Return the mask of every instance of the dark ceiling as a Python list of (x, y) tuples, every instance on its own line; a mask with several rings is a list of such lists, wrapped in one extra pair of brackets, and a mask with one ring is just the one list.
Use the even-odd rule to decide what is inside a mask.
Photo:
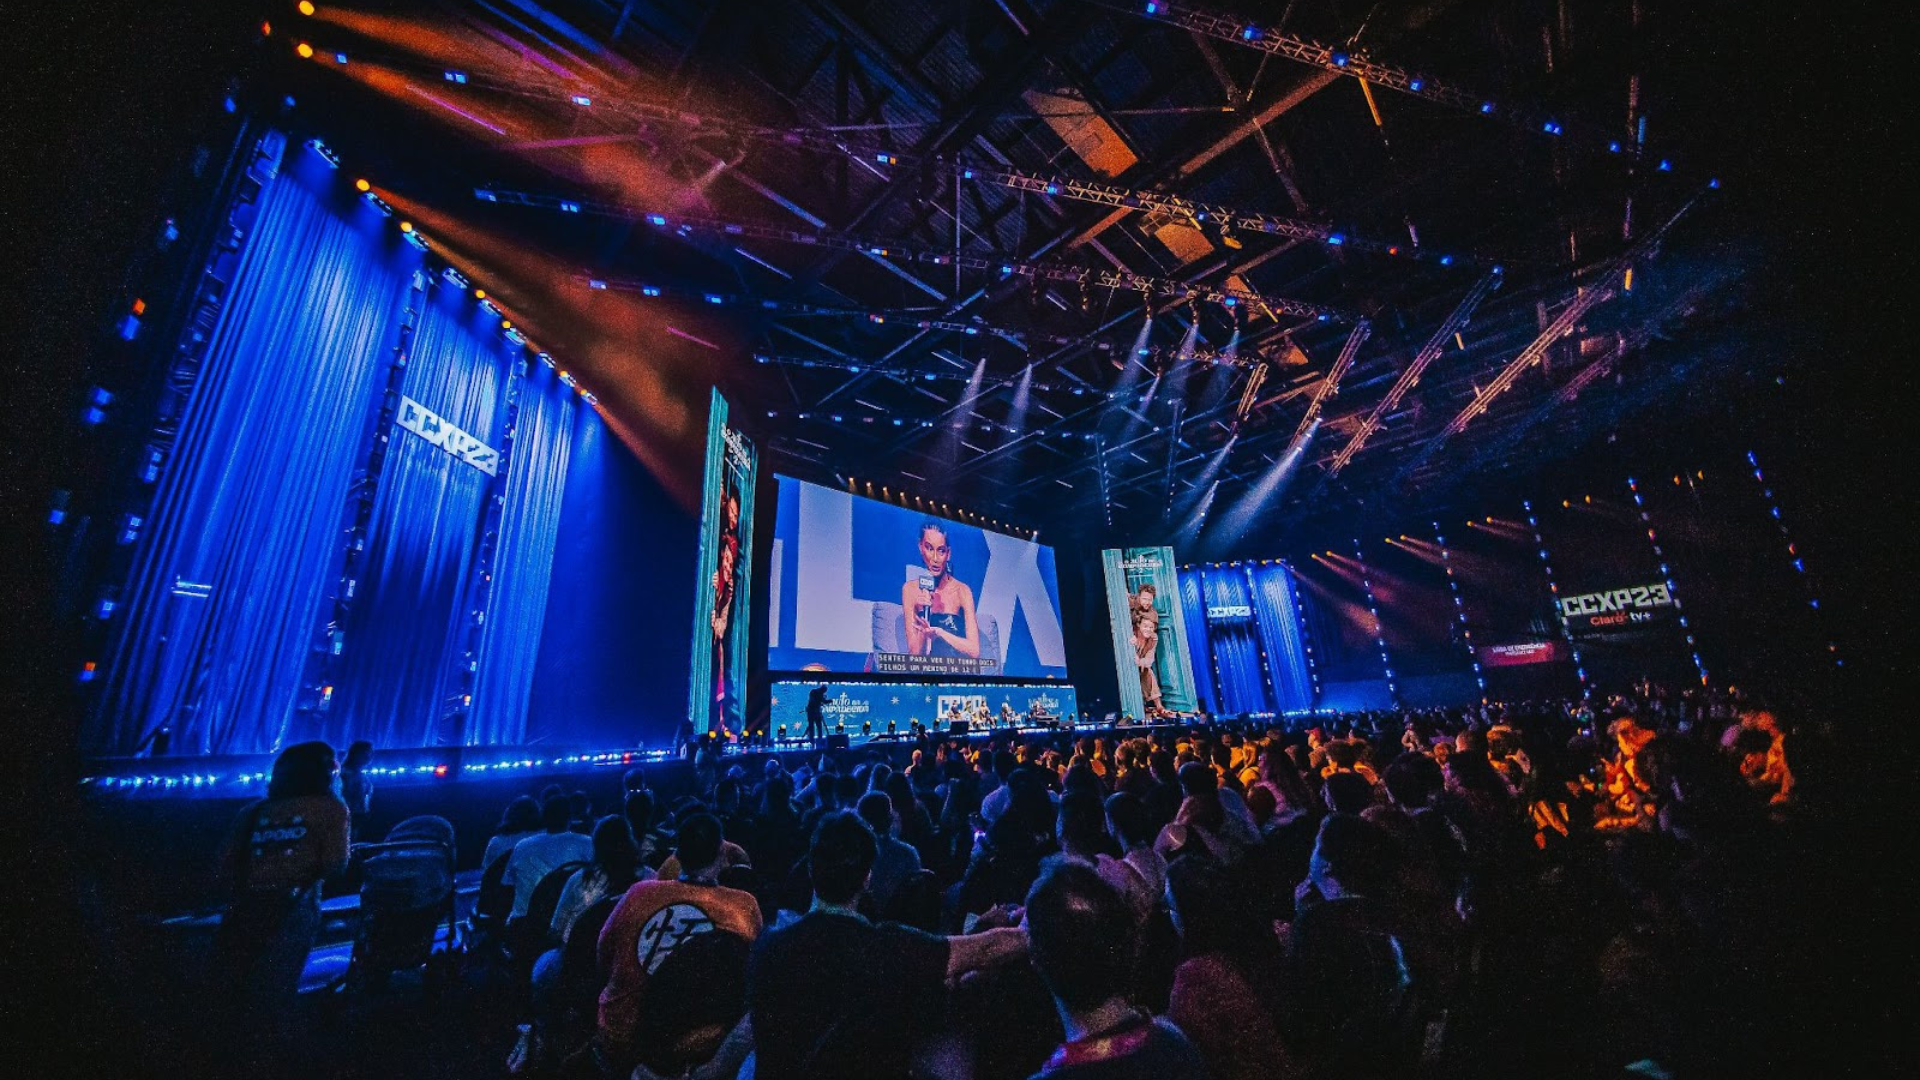
[(1784, 357), (1749, 328), (1770, 237), (1726, 206), (1749, 171), (1718, 124), (1732, 75), (1704, 50), (1725, 14), (1676, 5), (1428, 2), (1246, 4), (1208, 9), (1071, 0), (990, 0), (688, 4), (500, 1), (484, 4), (331, 6), (279, 17), (260, 51), (265, 84), (297, 93), (301, 121), (326, 131), (455, 257), (469, 257), (596, 393), (616, 426), (656, 471), (687, 470), (706, 384), (719, 384), (783, 470), (927, 495), (1004, 520), (1089, 539), (1169, 539), (1204, 553), (1275, 547), (1272, 538), (1371, 515), (1459, 506), (1636, 426), (1669, 437), (1771, 382)]

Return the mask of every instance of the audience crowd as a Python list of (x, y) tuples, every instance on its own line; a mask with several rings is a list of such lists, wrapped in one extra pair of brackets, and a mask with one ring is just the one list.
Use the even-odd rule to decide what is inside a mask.
[(692, 796), (665, 799), (638, 768), (625, 776), (623, 803), (600, 818), (587, 797), (555, 788), (511, 801), (486, 849), (470, 951), (492, 955), (524, 995), (524, 1019), (508, 1067), (518, 1074), (590, 1078), (1096, 1078), (1100, 1080), (1491, 1076), (1711, 1076), (1771, 1073), (1813, 949), (1780, 916), (1808, 896), (1806, 847), (1821, 809), (1819, 741), (1790, 732), (1771, 712), (1736, 695), (1642, 689), (1600, 702), (1537, 703), (1156, 727), (1139, 733), (1007, 735), (972, 742), (926, 733), (910, 745), (719, 757)]

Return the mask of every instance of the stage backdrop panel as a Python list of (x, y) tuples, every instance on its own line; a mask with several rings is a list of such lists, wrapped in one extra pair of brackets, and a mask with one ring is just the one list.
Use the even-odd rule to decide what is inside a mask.
[(170, 727), (175, 753), (269, 753), (289, 742), (307, 664), (320, 635), (342, 563), (345, 507), (355, 475), (363, 466), (380, 386), (400, 341), (404, 307), (421, 255), (400, 242), (374, 208), (337, 192), (337, 176), (316, 155), (294, 148), (281, 168), (282, 137), (261, 142), (255, 212), (144, 528), (125, 593), (120, 631), (106, 668), (108, 683), (82, 741), (90, 754), (129, 754), (155, 727)]
[(1279, 561), (1264, 561), (1191, 567), (1178, 574), (1182, 606), (1192, 627), (1194, 644), (1190, 652), (1208, 689), (1208, 704), (1215, 713), (1275, 715), (1304, 712), (1316, 706), (1309, 649), (1299, 618), (1303, 599), (1291, 569)]
[(1109, 620), (1114, 640), (1121, 715), (1138, 718), (1146, 716), (1148, 692), (1157, 689), (1162, 709), (1176, 713), (1194, 712), (1198, 707), (1173, 552), (1171, 547), (1107, 549), (1102, 552)]
[(704, 465), (702, 515), (695, 587), (695, 605), (688, 713), (696, 731), (744, 731), (752, 560), (746, 546), (751, 540), (758, 452), (744, 434), (728, 426), (728, 403), (716, 388), (711, 394), (708, 436)]
[[(996, 717), (1005, 703), (1023, 718), (1037, 705), (1042, 715), (1062, 719), (1077, 716), (1077, 698), (1073, 686), (1055, 683), (1023, 685), (1009, 684), (907, 684), (827, 682), (827, 701), (823, 711), (828, 732), (835, 732), (843, 723), (847, 733), (885, 733), (890, 722), (903, 733), (916, 721), (930, 728), (944, 728), (947, 708), (957, 701), (965, 710), (983, 702)], [(773, 730), (777, 735), (782, 724), (789, 738), (806, 732), (805, 706), (809, 692), (823, 683), (785, 680), (772, 683), (770, 703)]]
[(885, 674), (1066, 678), (1067, 670), (1054, 551), (1042, 544), (780, 476), (770, 578), (769, 670), (776, 671), (876, 672)]

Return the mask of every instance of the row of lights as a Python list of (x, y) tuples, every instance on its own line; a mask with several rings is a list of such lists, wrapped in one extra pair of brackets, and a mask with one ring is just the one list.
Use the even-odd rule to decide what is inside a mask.
[[(449, 263), (442, 271), (442, 279), (455, 288), (468, 290), (481, 308), (498, 320), (503, 335), (512, 343), (530, 350), (544, 367), (556, 371), (561, 382), (576, 393), (591, 407), (598, 407), (600, 399), (581, 385), (576, 376), (559, 366), (551, 354), (530, 341), (485, 289), (473, 285), (467, 276)], [(371, 181), (363, 177), (354, 179), (353, 186), (364, 199), (384, 216), (391, 218), (395, 213), (393, 207), (378, 195)], [(409, 243), (424, 252), (433, 250), (429, 242), (411, 222), (403, 219), (398, 222), (398, 229)], [(337, 171), (342, 165), (339, 156), (319, 138), (308, 140), (307, 146)]]
[(1648, 540), (1667, 588), (1694, 665), (1704, 686), (1709, 683), (1709, 673), (1698, 650), (1696, 639), (1690, 628), (1678, 591), (1642, 495), (1634, 478), (1628, 477), (1627, 484)]
[[(1820, 600), (1813, 594), (1811, 577), (1807, 575), (1804, 560), (1799, 554), (1790, 532), (1783, 519), (1781, 509), (1753, 451), (1749, 451), (1746, 456), (1751, 469), (1752, 478), (1759, 486), (1764, 500), (1785, 544), (1791, 565), (1807, 583), (1809, 594), (1809, 606), (1816, 611), (1820, 610)], [(1845, 665), (1839, 656), (1837, 644), (1829, 639), (1826, 650), (1837, 668)]]
[[(643, 748), (549, 757), (459, 764), (458, 773), (508, 774), (519, 771), (630, 765), (639, 762), (657, 762), (671, 759), (672, 750)], [(80, 782), (83, 786), (109, 790), (144, 790), (211, 789), (229, 785), (250, 788), (271, 779), (271, 770), (237, 772), (231, 775), (219, 773), (154, 774), (117, 776), (97, 775), (83, 777)], [(364, 770), (369, 777), (392, 779), (410, 777), (443, 779), (455, 774), (456, 766), (442, 762), (390, 767), (374, 766)]]
[(1555, 620), (1559, 623), (1563, 637), (1567, 642), (1581, 688), (1583, 699), (1590, 698), (1592, 690), (1577, 643), (1559, 608), (1558, 590), (1547, 549), (1532, 503), (1528, 500), (1521, 503), (1538, 552), (1539, 559), (1555, 604)]
[(905, 491), (893, 492), (889, 485), (875, 485), (873, 481), (854, 478), (844, 478), (847, 491), (852, 494), (859, 494), (905, 508), (910, 498), (914, 508), (929, 513), (938, 513), (950, 519), (978, 526), (989, 526), (997, 530), (1031, 538), (1038, 536), (1038, 530), (1001, 521), (964, 508), (956, 509), (944, 503), (917, 495), (909, 496)]
[(1398, 706), (1397, 688), (1384, 635), (1383, 624), (1378, 611), (1376, 598), (1371, 586), (1359, 539), (1355, 538), (1353, 544), (1355, 561), (1359, 564), (1364, 594), (1373, 622), (1373, 632), (1381, 657), (1388, 690), (1392, 704)]
[(1437, 520), (1432, 523), (1436, 542), (1439, 548), (1457, 618), (1460, 625), (1476, 682), (1481, 692), (1483, 705), (1488, 703), (1486, 682), (1475, 644), (1473, 640), (1460, 585), (1452, 567), (1450, 550)]

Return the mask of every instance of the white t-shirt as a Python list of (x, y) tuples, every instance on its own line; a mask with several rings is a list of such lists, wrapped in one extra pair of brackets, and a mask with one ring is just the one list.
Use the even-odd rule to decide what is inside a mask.
[(488, 840), (480, 866), (483, 872), (492, 866), (500, 856), (510, 851), (522, 840), (541, 833), (531, 831), (495, 835)]
[(589, 836), (570, 832), (540, 834), (529, 837), (516, 844), (508, 861), (502, 883), (514, 887), (514, 903), (510, 917), (517, 918), (527, 914), (533, 893), (542, 879), (554, 870), (569, 862), (586, 861), (592, 858), (592, 841)]

